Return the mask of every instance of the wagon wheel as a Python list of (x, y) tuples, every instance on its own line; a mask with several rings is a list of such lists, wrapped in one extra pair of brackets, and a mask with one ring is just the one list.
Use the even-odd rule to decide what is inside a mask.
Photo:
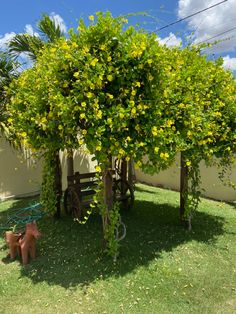
[(69, 187), (71, 188), (67, 188), (64, 195), (64, 206), (66, 214), (71, 216), (80, 220), (82, 215), (81, 204), (80, 200), (76, 191), (73, 187)]
[(124, 182), (123, 183), (121, 179), (117, 179), (119, 180), (114, 180), (113, 187), (114, 199), (115, 201), (119, 201), (122, 203), (122, 207), (123, 207), (126, 209), (130, 209), (133, 207), (134, 201), (134, 192), (130, 185), (126, 181)]

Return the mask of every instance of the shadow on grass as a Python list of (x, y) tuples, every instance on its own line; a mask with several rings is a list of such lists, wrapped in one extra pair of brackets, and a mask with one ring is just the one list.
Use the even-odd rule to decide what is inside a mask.
[(64, 217), (60, 220), (52, 220), (52, 218), (45, 218), (39, 221), (39, 228), (44, 236), (37, 242), (38, 257), (35, 261), (26, 266), (21, 268), (21, 275), (30, 278), (35, 284), (44, 281), (51, 285), (59, 285), (65, 288), (72, 289), (79, 285), (86, 287), (92, 282), (102, 278), (121, 276), (134, 270), (139, 266), (143, 266), (147, 265), (155, 258), (160, 258), (162, 252), (169, 252), (173, 250), (181, 244), (193, 240), (205, 243), (212, 243), (220, 235), (224, 233), (223, 226), (225, 219), (197, 211), (194, 221), (194, 231), (188, 232), (178, 225), (178, 208), (169, 204), (156, 204), (152, 202), (136, 200), (134, 210), (123, 213), (122, 218), (126, 225), (127, 229), (127, 236), (121, 243), (120, 255), (115, 265), (112, 259), (103, 255), (101, 250), (102, 234), (101, 219), (97, 216), (92, 216), (85, 226), (72, 221), (71, 217)]

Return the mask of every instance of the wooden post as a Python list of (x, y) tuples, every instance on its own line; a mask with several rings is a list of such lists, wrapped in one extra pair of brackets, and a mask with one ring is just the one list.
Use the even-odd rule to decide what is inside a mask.
[(188, 191), (188, 169), (185, 162), (184, 154), (181, 151), (180, 159), (181, 159), (180, 178), (180, 220), (181, 224), (187, 227), (187, 220), (185, 216), (185, 197)]
[(133, 161), (131, 158), (128, 163), (128, 182), (131, 188), (133, 189), (133, 187), (135, 179), (134, 169), (132, 168), (134, 168), (133, 165)]
[[(72, 149), (68, 149), (67, 152), (67, 176), (73, 176), (74, 174), (74, 170), (73, 155), (73, 151)], [(67, 183), (68, 185), (68, 182)]]

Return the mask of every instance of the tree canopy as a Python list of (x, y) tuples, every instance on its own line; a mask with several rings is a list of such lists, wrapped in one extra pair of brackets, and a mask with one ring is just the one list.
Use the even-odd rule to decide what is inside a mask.
[(188, 167), (192, 186), (193, 199), (197, 199), (196, 186), (200, 183), (197, 171), (199, 162), (203, 159), (209, 163), (213, 161), (215, 156), (220, 157), (227, 166), (233, 161), (236, 150), (236, 123), (235, 106), (236, 84), (232, 74), (223, 69), (221, 60), (211, 61), (201, 54), (201, 49), (192, 47), (170, 49), (159, 44), (156, 35), (124, 25), (128, 22), (124, 17), (115, 18), (109, 13), (98, 13), (96, 17), (90, 16), (90, 24), (87, 28), (82, 19), (76, 31), (71, 30), (69, 38), (61, 38), (54, 42), (43, 46), (33, 68), (23, 72), (19, 78), (12, 83), (10, 88), (11, 100), (8, 106), (10, 116), (8, 120), (10, 131), (26, 144), (35, 149), (45, 151), (79, 147), (84, 144), (96, 158), (103, 169), (107, 167), (108, 156), (115, 156), (128, 160), (132, 157), (137, 165), (147, 172), (156, 172), (169, 166), (178, 152), (183, 152), (185, 157), (185, 166)]

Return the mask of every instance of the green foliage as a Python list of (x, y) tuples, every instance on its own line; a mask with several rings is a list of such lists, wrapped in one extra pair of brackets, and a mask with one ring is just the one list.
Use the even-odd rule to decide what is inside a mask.
[(43, 176), (42, 189), (40, 197), (40, 201), (45, 211), (49, 213), (55, 213), (56, 211), (57, 197), (55, 191), (56, 190), (55, 183), (55, 157), (54, 159), (55, 152), (51, 151), (48, 151), (44, 156)]
[(236, 83), (231, 72), (225, 71), (222, 67), (222, 60), (212, 61), (207, 60), (206, 56), (202, 56), (198, 49), (188, 47), (182, 50), (176, 49), (169, 50), (166, 56), (169, 60), (169, 79), (165, 81), (166, 85), (165, 91), (166, 105), (163, 114), (168, 115), (173, 122), (173, 126), (176, 130), (175, 134), (179, 149), (185, 155), (186, 165), (189, 169), (189, 191), (186, 197), (186, 214), (189, 215), (197, 206), (200, 194), (199, 185), (200, 185), (199, 166), (200, 161), (203, 160), (209, 165), (218, 163), (227, 168), (233, 162), (236, 149), (236, 118), (235, 120), (236, 108), (235, 104), (236, 96)]
[(105, 225), (104, 236), (104, 237), (107, 242), (107, 246), (106, 250), (109, 256), (116, 258), (119, 248), (119, 239), (116, 238), (116, 231), (119, 226), (120, 216), (120, 208), (119, 203), (116, 202), (113, 206), (112, 210), (109, 211), (109, 217), (108, 215), (109, 223)]
[(183, 152), (190, 175), (187, 215), (197, 206), (199, 198), (199, 180), (198, 163), (203, 159), (209, 164), (215, 162), (214, 156), (220, 158), (227, 165), (233, 162), (236, 149), (236, 115), (235, 98), (236, 84), (231, 73), (222, 69), (222, 61), (210, 61), (200, 54), (200, 50), (193, 47), (169, 49), (158, 44), (156, 36), (131, 27), (125, 27), (127, 21), (124, 17), (115, 18), (109, 13), (97, 13), (96, 17), (89, 16), (91, 23), (87, 28), (81, 19), (77, 31), (70, 31), (70, 37), (60, 39), (54, 43), (43, 47), (33, 68), (22, 73), (21, 77), (11, 85), (11, 101), (9, 105), (9, 129), (25, 145), (40, 150), (75, 148), (85, 144), (101, 165), (105, 165), (108, 155), (128, 160), (131, 158), (146, 172), (154, 173), (169, 166), (178, 152)]

